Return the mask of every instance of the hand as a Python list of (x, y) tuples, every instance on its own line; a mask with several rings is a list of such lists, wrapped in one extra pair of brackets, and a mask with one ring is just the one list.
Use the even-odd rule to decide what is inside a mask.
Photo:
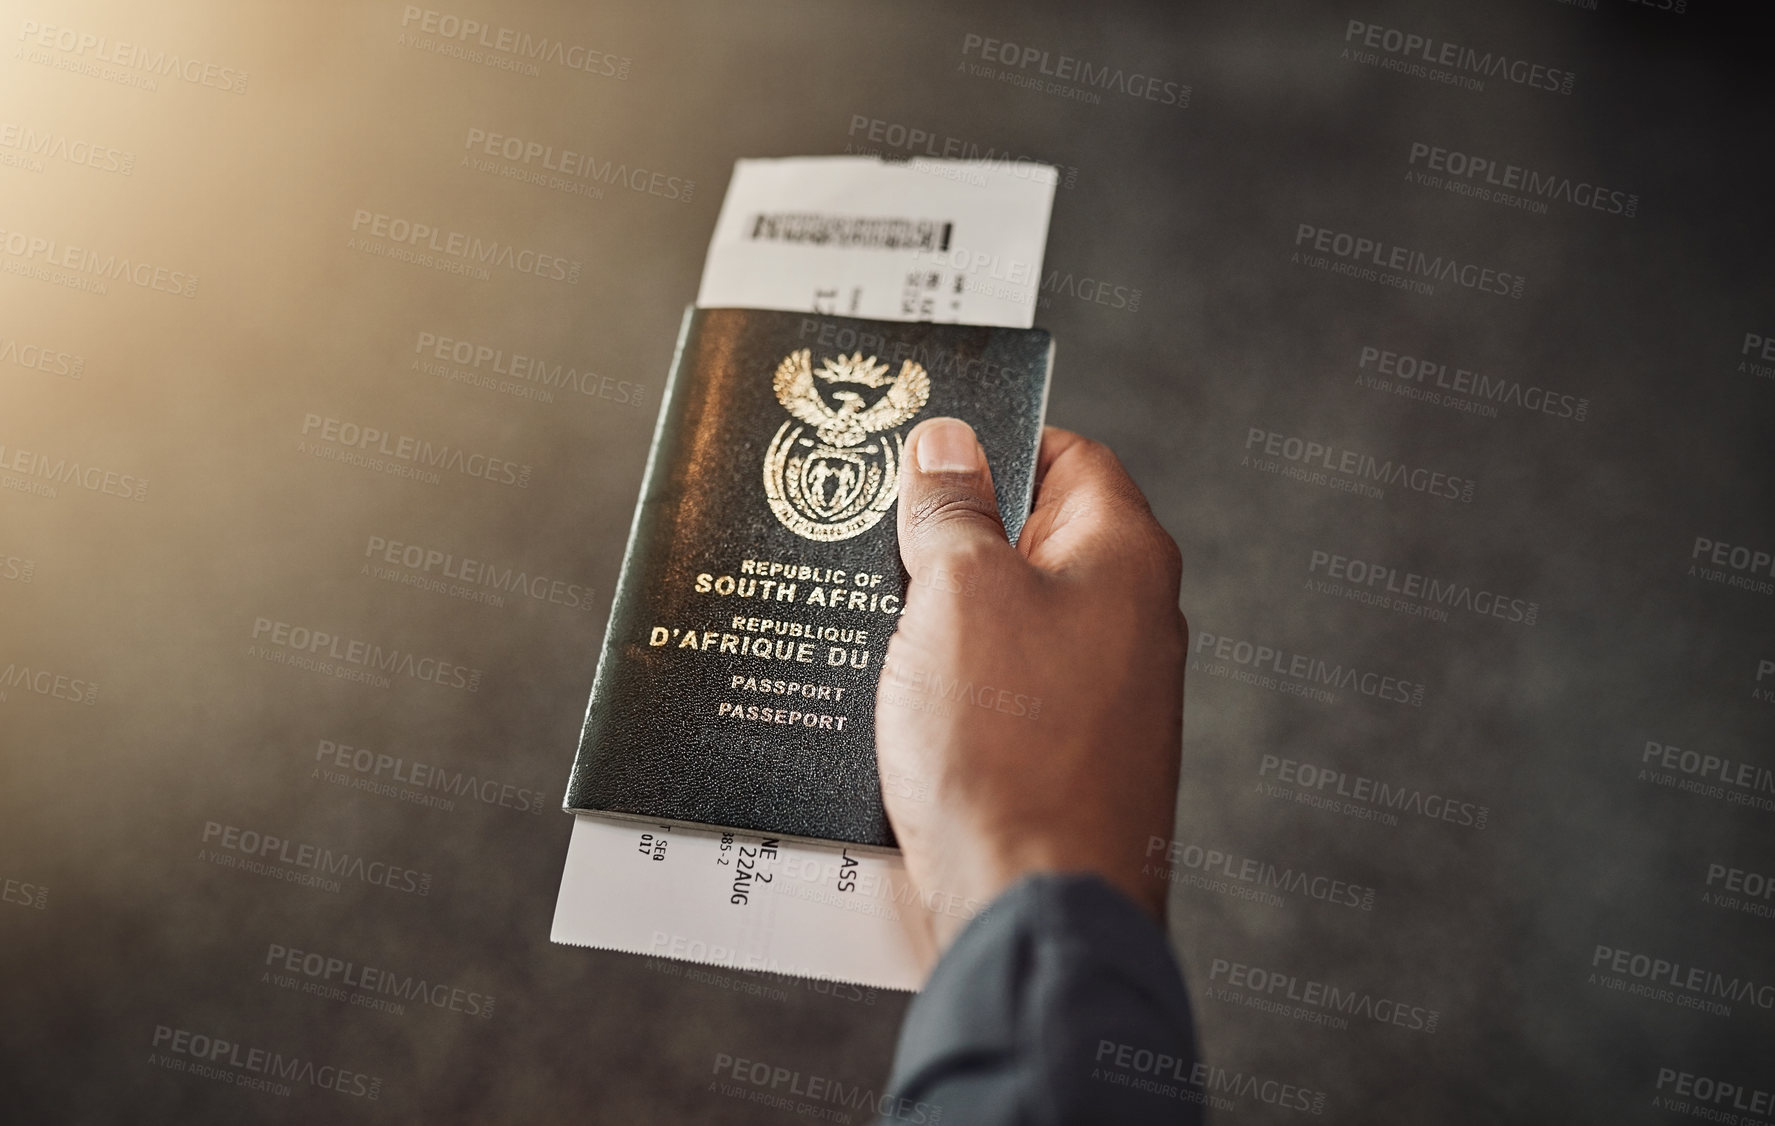
[[(1006, 539), (983, 454), (969, 426), (939, 417), (913, 429), (899, 479), (898, 528), (901, 555), (911, 577), (904, 611), (888, 647), (876, 709), (877, 749), (886, 809), (903, 851), (909, 877), (923, 897), (986, 904), (1023, 875), (1038, 872), (1096, 872), (1163, 920), (1167, 885), (1142, 871), (1148, 838), (1171, 836), (1179, 768), (1187, 626), (1178, 605), (1181, 565), (1178, 549), (1116, 457), (1105, 446), (1050, 426), (1043, 434), (1034, 507), (1015, 548)], [(935, 948), (945, 948), (967, 918), (939, 911), (930, 915)]]

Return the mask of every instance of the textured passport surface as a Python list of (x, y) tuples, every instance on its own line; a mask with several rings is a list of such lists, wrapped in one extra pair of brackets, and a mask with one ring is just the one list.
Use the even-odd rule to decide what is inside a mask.
[(1013, 540), (1028, 513), (1053, 348), (1046, 331), (881, 321), (742, 309), (688, 310), (647, 467), (567, 794), (566, 807), (873, 845), (892, 845), (874, 758), (874, 703), (880, 663), (907, 588), (895, 533), (896, 480), (906, 434), (923, 418), (949, 414), (971, 423), (986, 450), (1001, 512)]

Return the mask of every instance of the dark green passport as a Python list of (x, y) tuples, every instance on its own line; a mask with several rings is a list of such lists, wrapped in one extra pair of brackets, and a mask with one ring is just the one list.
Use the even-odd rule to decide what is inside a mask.
[(986, 452), (1006, 530), (1014, 542), (1030, 509), (1052, 354), (1052, 339), (1044, 330), (880, 321), (749, 309), (687, 310), (651, 449), (565, 801), (566, 809), (717, 826), (775, 835), (892, 846), (874, 755), (874, 709), (881, 662), (908, 585), (898, 552), (894, 509), (905, 435), (922, 419), (947, 414), (971, 423)]

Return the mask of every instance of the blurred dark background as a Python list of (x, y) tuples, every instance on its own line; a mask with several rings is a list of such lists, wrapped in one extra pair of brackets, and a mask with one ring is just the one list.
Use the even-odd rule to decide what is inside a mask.
[[(1037, 159), (1061, 166), (1038, 319), (1058, 340), (1049, 420), (1110, 443), (1185, 551), (1184, 608), (1194, 631), (1177, 843), (1311, 877), (1291, 891), (1180, 863), (1170, 920), (1214, 1066), (1314, 1092), (1332, 1122), (1680, 1122), (1700, 1109), (1693, 1077), (1769, 1091), (1775, 976), (1767, 885), (1775, 873), (1775, 576), (1756, 554), (1775, 551), (1775, 289), (1771, 285), (1769, 41), (1749, 6), (1671, 3), (764, 4), (260, 5), (7, 2), (0, 14), (0, 933), (0, 1092), (9, 1122), (789, 1122), (799, 1116), (710, 1086), (723, 1054), (854, 1084), (880, 1085), (907, 998), (549, 944), (548, 931), (570, 820), (558, 811), (678, 323), (736, 157), (908, 150), (915, 131), (959, 155)], [(586, 587), (583, 599), (474, 602), (368, 569), (376, 543), (417, 544)], [(418, 653), (479, 674), (474, 691), (400, 675), (366, 685), (290, 666), (267, 641), (280, 623)], [(1214, 966), (1250, 965), (1437, 1014), (1434, 1033), (1350, 1014), (1341, 1028), (1259, 1009)], [(578, 264), (573, 284), (495, 266), (481, 279), (391, 257), (374, 215), (508, 243)], [(529, 466), (526, 488), (444, 471), (434, 483), (341, 460), (328, 419)], [(395, 1013), (303, 991), (290, 950), (371, 966), (495, 1002), (487, 1016), (411, 1000)], [(1378, 481), (1380, 497), (1260, 464), (1272, 434), (1472, 482), (1468, 501)], [(1332, 271), (1319, 229), (1523, 279), (1518, 297), (1433, 278), (1429, 292)], [(527, 799), (424, 805), (375, 792), (325, 748), (344, 745), (478, 777)], [(359, 855), (384, 875), (313, 887), (213, 859), (228, 829)], [(337, 1089), (261, 1090), (165, 1062), (203, 1037), (327, 1066)], [(474, 129), (576, 150), (646, 176), (582, 177), (563, 191), (467, 159)], [(1237, 641), (1422, 687), (1421, 707), (1287, 677), (1241, 683)], [(1443, 620), (1329, 588), (1333, 556), (1386, 566), (1454, 591)], [(1158, 81), (1153, 99), (981, 59), (988, 39)], [(581, 377), (550, 392), (434, 358), (438, 339), (542, 358)], [(1327, 809), (1288, 796), (1302, 764), (1417, 796)], [(448, 41), (452, 19), (563, 43), (561, 64)], [(1483, 198), (1438, 149), (1528, 170), (1543, 190)], [(1409, 35), (1456, 46), (1453, 82), (1424, 75), (1386, 43)], [(1287, 1122), (1300, 1115), (1244, 1087), (1223, 1092), (1222, 1121)], [(1315, 894), (1330, 881), (1369, 892), (1365, 908)], [(1441, 365), (1414, 382), (1382, 352)], [(1634, 953), (1682, 968), (1635, 977)]]

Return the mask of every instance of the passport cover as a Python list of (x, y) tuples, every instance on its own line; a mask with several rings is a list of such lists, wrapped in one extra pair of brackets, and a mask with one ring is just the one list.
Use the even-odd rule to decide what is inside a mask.
[(565, 808), (876, 846), (893, 846), (875, 763), (873, 718), (881, 660), (908, 583), (898, 553), (894, 508), (905, 434), (923, 418), (949, 414), (971, 423), (985, 448), (1006, 530), (1014, 543), (1030, 508), (1052, 356), (1052, 338), (1044, 330), (885, 321), (733, 308), (690, 308), (685, 316), (659, 416), (566, 797)]

